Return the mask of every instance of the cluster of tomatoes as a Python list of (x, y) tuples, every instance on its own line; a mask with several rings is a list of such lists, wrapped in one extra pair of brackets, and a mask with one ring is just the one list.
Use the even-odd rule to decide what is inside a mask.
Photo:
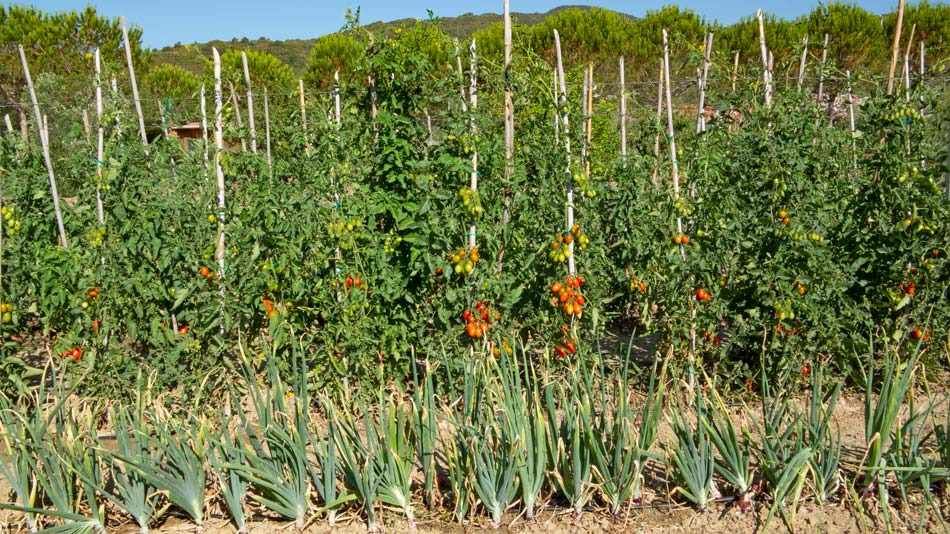
[(930, 337), (930, 329), (924, 330), (920, 328), (914, 328), (910, 333), (911, 337), (915, 340), (919, 340), (923, 339), (925, 341), (929, 341)]
[(912, 280), (907, 282), (899, 284), (898, 288), (901, 293), (901, 296), (905, 296), (914, 295), (916, 290), (915, 284)]
[(100, 295), (100, 291), (97, 287), (93, 287), (88, 290), (86, 299), (81, 303), (81, 307), (83, 310), (87, 310), (95, 304), (99, 299)]
[(83, 351), (81, 347), (74, 347), (67, 350), (59, 356), (64, 360), (72, 359), (73, 361), (77, 361), (82, 358)]
[(12, 320), (12, 313), (14, 309), (12, 304), (8, 303), (0, 304), (0, 314), (2, 314), (2, 323), (10, 323)]
[(556, 282), (551, 286), (551, 291), (554, 295), (550, 298), (553, 306), (560, 307), (569, 318), (572, 316), (581, 317), (586, 300), (580, 290), (584, 283), (582, 276), (568, 276), (564, 283)]
[(463, 188), (459, 190), (458, 195), (462, 202), (467, 213), (472, 220), (477, 220), (482, 216), (484, 212), (478, 191), (468, 188)]
[(899, 121), (905, 124), (911, 123), (915, 120), (921, 120), (923, 117), (917, 109), (907, 107), (890, 114), (887, 118), (891, 121)]
[(469, 338), (475, 339), (479, 339), (488, 334), (491, 324), (496, 321), (500, 320), (500, 313), (493, 310), (481, 301), (477, 301), (474, 312), (470, 310), (464, 310), (461, 317), (466, 321), (465, 332)]
[(717, 347), (720, 345), (720, 338), (709, 331), (705, 331), (702, 335), (703, 344), (706, 345), (711, 344)]
[(344, 285), (347, 292), (348, 292), (354, 287), (366, 290), (366, 286), (364, 282), (360, 276), (357, 274), (353, 276), (348, 276), (345, 280)]
[(478, 248), (473, 248), (469, 250), (461, 249), (453, 253), (449, 254), (449, 260), (454, 266), (454, 270), (456, 274), (465, 275), (471, 274), (479, 260)]
[(210, 281), (213, 277), (212, 271), (206, 266), (204, 266), (204, 265), (200, 267), (199, 272), (200, 276)]
[(674, 244), (679, 245), (688, 245), (690, 241), (689, 236), (684, 234), (682, 235), (678, 234), (673, 237)]
[(699, 288), (695, 290), (695, 295), (698, 300), (702, 301), (711, 302), (712, 300), (712, 296), (708, 291), (703, 288)]
[(0, 210), (0, 215), (2, 215), (6, 223), (6, 229), (8, 237), (13, 237), (21, 231), (22, 225), (18, 218), (16, 217), (12, 207), (3, 206)]
[(638, 291), (642, 293), (646, 292), (647, 288), (646, 283), (642, 280), (638, 279), (637, 277), (633, 277), (630, 282), (630, 289), (632, 293)]
[(276, 315), (276, 311), (274, 305), (274, 301), (270, 299), (266, 298), (262, 298), (262, 302), (264, 306), (267, 313), (268, 318), (272, 318)]
[(574, 337), (569, 335), (569, 327), (565, 324), (562, 328), (562, 330), (565, 334), (560, 345), (554, 348), (554, 353), (558, 358), (562, 358), (569, 354), (572, 355), (576, 354), (577, 350), (576, 341)]
[(549, 258), (555, 263), (563, 263), (572, 256), (570, 245), (576, 241), (582, 249), (586, 248), (589, 243), (589, 239), (582, 231), (579, 223), (575, 223), (568, 232), (559, 235), (551, 242), (550, 247)]
[(801, 283), (796, 281), (795, 285), (795, 289), (798, 293), (798, 294), (804, 296), (807, 292), (807, 288)]

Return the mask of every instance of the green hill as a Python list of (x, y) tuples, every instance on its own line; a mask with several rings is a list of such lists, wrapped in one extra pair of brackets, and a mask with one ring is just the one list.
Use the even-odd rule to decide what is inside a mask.
[[(215, 46), (221, 53), (230, 49), (263, 51), (270, 54), (287, 63), (298, 76), (305, 70), (310, 51), (317, 39), (294, 39), (282, 41), (263, 38), (251, 40), (245, 37), (224, 41), (216, 40), (188, 45), (178, 44), (153, 51), (150, 64), (171, 64), (180, 66), (197, 74), (204, 74), (205, 62), (211, 55), (211, 48)], [(465, 41), (476, 31), (501, 21), (504, 15), (495, 13), (478, 14), (467, 13), (460, 16), (439, 19), (442, 29), (449, 35)], [(512, 12), (515, 23), (530, 26), (539, 24), (548, 16), (569, 8), (589, 9), (587, 6), (561, 6), (544, 13), (524, 13)], [(418, 19), (406, 18), (387, 22), (379, 21), (367, 24), (366, 28), (375, 32), (387, 33), (398, 27), (404, 27), (414, 24)]]

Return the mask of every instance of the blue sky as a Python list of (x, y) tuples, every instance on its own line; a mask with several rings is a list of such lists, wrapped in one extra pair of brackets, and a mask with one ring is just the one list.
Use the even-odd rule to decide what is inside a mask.
[[(144, 28), (144, 44), (150, 48), (158, 48), (178, 42), (186, 43), (237, 37), (257, 38), (263, 36), (276, 40), (317, 37), (338, 30), (343, 24), (347, 7), (361, 7), (361, 19), (363, 23), (409, 17), (426, 18), (428, 8), (437, 16), (454, 16), (469, 12), (475, 13), (502, 12), (503, 0), (471, 0), (456, 2), (441, 0), (276, 0), (182, 1), (100, 0), (91, 2), (78, 0), (34, 0), (33, 5), (45, 11), (81, 10), (88, 4), (94, 5), (99, 13), (110, 17), (124, 15), (131, 24), (136, 24)], [(782, 17), (793, 18), (814, 8), (819, 1), (788, 0), (781, 2), (758, 0), (683, 0), (676, 2), (665, 0), (602, 0), (591, 2), (580, 0), (511, 0), (511, 11), (544, 12), (559, 5), (593, 5), (641, 16), (648, 10), (674, 3), (726, 24), (753, 14), (759, 6)], [(857, 4), (875, 13), (887, 12), (896, 8), (897, 0), (857, 0)], [(26, 4), (31, 2), (18, 1), (11, 3)]]

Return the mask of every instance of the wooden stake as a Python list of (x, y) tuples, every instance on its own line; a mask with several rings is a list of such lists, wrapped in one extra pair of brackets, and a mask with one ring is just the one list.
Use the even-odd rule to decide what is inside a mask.
[(700, 78), (698, 113), (697, 124), (697, 133), (705, 132), (706, 128), (704, 108), (705, 106), (705, 95), (707, 87), (708, 74), (711, 64), (710, 58), (713, 45), (714, 32), (709, 30), (705, 43), (704, 60), (702, 74)]
[(202, 122), (202, 137), (204, 148), (204, 162), (205, 170), (208, 171), (209, 151), (209, 145), (208, 128), (206, 106), (205, 85), (202, 83), (200, 95), (200, 107)]
[[(470, 59), (469, 102), (469, 107), (473, 114), (470, 121), (470, 129), (473, 140), (477, 134), (476, 122), (474, 114), (477, 110), (478, 105), (477, 84), (477, 71), (476, 40), (472, 39), (470, 47)], [(472, 168), (470, 174), (470, 188), (474, 191), (478, 191), (478, 153), (477, 148), (473, 152), (471, 160)], [(477, 244), (477, 228), (476, 223), (473, 219), (469, 227), (468, 238), (468, 245), (470, 250), (476, 248)]]
[(559, 137), (560, 131), (560, 125), (559, 96), (557, 67), (552, 68), (553, 78), (553, 98), (555, 103), (554, 110), (555, 145), (559, 145), (560, 141)]
[(14, 133), (14, 132), (11, 120), (9, 114), (5, 114), (4, 116), (4, 120), (7, 132), (11, 134)]
[(233, 108), (235, 113), (235, 117), (239, 131), (242, 130), (240, 137), (242, 152), (247, 152), (247, 147), (243, 132), (243, 122), (239, 103), (237, 98), (235, 89), (232, 82), (229, 81), (229, 86)]
[(626, 168), (627, 144), (626, 124), (627, 116), (625, 81), (625, 74), (624, 57), (621, 55), (619, 62), (620, 96), (620, 110), (621, 118), (620, 122), (621, 138), (621, 155), (623, 167)]
[(588, 119), (590, 115), (588, 108), (589, 79), (587, 69), (584, 69), (581, 97), (581, 116), (583, 120), (581, 124), (582, 141), (580, 148), (580, 160), (581, 168), (584, 169), (584, 176), (587, 177), (587, 133), (589, 125)]
[[(562, 120), (564, 131), (565, 150), (567, 158), (566, 173), (567, 180), (566, 191), (566, 206), (567, 210), (566, 219), (568, 229), (572, 228), (574, 223), (574, 218), (573, 203), (574, 199), (573, 188), (573, 179), (571, 167), (571, 156), (569, 126), (569, 120), (567, 109), (566, 82), (565, 82), (560, 40), (558, 31), (554, 30), (558, 75), (559, 79), (560, 97), (559, 108), (563, 111)], [(572, 241), (568, 246), (570, 252), (568, 260), (568, 271), (570, 277), (575, 275), (574, 241)]]
[(306, 133), (307, 131), (307, 124), (305, 102), (305, 93), (303, 81), (302, 79), (298, 79), (298, 87), (300, 104), (301, 118), (301, 123), (303, 132)]
[(68, 248), (68, 243), (64, 226), (55, 177), (49, 150), (48, 134), (45, 130), (45, 124), (40, 109), (34, 88), (26, 58), (24, 50), (22, 45), (18, 45), (18, 49), (33, 106), (45, 164), (47, 168), (56, 219), (59, 233), (60, 243), (64, 248)]
[(906, 98), (909, 102), (911, 89), (910, 82), (910, 56), (913, 46), (916, 29), (916, 22), (912, 26), (907, 45), (905, 49), (906, 50), (904, 60), (904, 73), (906, 96)]
[(129, 71), (134, 104), (139, 123), (139, 127), (142, 144), (147, 148), (148, 144), (147, 136), (141, 104), (134, 69), (132, 57), (132, 53), (127, 30), (125, 17), (120, 17), (124, 46), (126, 54), (127, 64)]
[(271, 137), (269, 115), (268, 92), (266, 86), (264, 88), (264, 106), (265, 128), (266, 155), (269, 174), (269, 179), (273, 181), (273, 172), (271, 148)]
[[(100, 187), (103, 179), (102, 167), (104, 163), (104, 126), (102, 122), (104, 110), (103, 106), (101, 80), (101, 55), (98, 47), (94, 53), (96, 90), (95, 88), (96, 102), (97, 134), (97, 146), (96, 169), (97, 176), (96, 193), (97, 219), (100, 226), (105, 225), (104, 214), (104, 210)], [(104, 257), (100, 256), (101, 262), (104, 262)]]
[(588, 67), (587, 78), (588, 76), (587, 104), (586, 102), (587, 112), (586, 141), (585, 145), (587, 150), (587, 157), (585, 161), (585, 178), (589, 180), (590, 176), (592, 146), (592, 140), (593, 98), (594, 87), (593, 68), (592, 62)]
[(849, 122), (852, 141), (853, 163), (854, 169), (857, 169), (856, 131), (854, 107), (851, 79), (851, 70), (846, 70), (847, 84), (847, 94), (849, 106)]
[(247, 90), (246, 95), (248, 111), (249, 137), (250, 135), (251, 149), (252, 153), (257, 154), (257, 144), (253, 100), (253, 95), (246, 54), (243, 50), (241, 56), (244, 76)]
[(735, 94), (736, 90), (736, 86), (738, 71), (740, 56), (740, 51), (736, 50), (734, 58), (734, 66), (732, 76), (732, 90)]
[[(116, 136), (117, 139), (121, 140), (122, 136), (122, 131), (120, 118), (117, 113), (114, 120), (115, 124)], [(111, 86), (113, 94), (114, 99), (118, 100), (120, 95), (119, 94), (116, 77), (113, 75), (111, 79)]]
[(829, 34), (826, 33), (824, 37), (824, 43), (822, 53), (822, 58), (819, 71), (819, 85), (818, 89), (817, 102), (820, 110), (822, 104), (823, 94), (823, 88), (825, 68), (826, 64), (829, 40)]
[(665, 60), (661, 58), (659, 67), (657, 104), (656, 117), (656, 132), (654, 147), (655, 166), (653, 176), (654, 180), (658, 179), (660, 160), (660, 141), (662, 129), (663, 95), (665, 75)]
[(920, 63), (919, 74), (922, 81), (925, 74), (926, 69), (925, 56), (925, 41), (922, 40), (920, 43)]
[[(339, 127), (341, 123), (341, 99), (339, 81), (339, 71), (335, 71), (334, 76), (334, 95), (335, 117), (335, 122), (337, 127)], [(430, 137), (431, 135), (431, 126), (430, 128)]]
[(804, 77), (806, 69), (807, 62), (808, 42), (808, 34), (806, 34), (803, 39), (803, 46), (799, 69), (798, 82), (798, 89), (800, 93), (802, 90)]
[(769, 63), (765, 37), (764, 23), (762, 10), (760, 8), (757, 13), (759, 32), (761, 55), (763, 66), (763, 80), (765, 87), (765, 101), (767, 109), (771, 109), (772, 99), (771, 76), (771, 72), (769, 68)]
[(901, 35), (905, 3), (905, 0), (899, 0), (895, 33), (892, 46), (892, 55), (889, 68), (887, 88), (887, 95), (893, 95), (894, 79), (899, 53)]
[(224, 297), (225, 293), (224, 278), (226, 272), (225, 263), (225, 180), (221, 161), (223, 154), (223, 105), (221, 75), (221, 65), (220, 56), (216, 48), (212, 48), (214, 77), (215, 81), (214, 91), (215, 107), (215, 151), (214, 162), (218, 192), (217, 197), (217, 204), (218, 212), (217, 217), (218, 225), (217, 246), (216, 251), (218, 283), (221, 300), (220, 321), (221, 321), (220, 330), (223, 336), (225, 327), (224, 320)]
[(84, 108), (81, 113), (84, 133), (85, 133), (86, 142), (88, 143), (90, 141), (91, 129), (89, 118), (86, 109)]
[[(505, 82), (504, 103), (505, 129), (505, 157), (503, 199), (503, 208), (501, 224), (503, 228), (508, 225), (510, 218), (511, 202), (509, 186), (514, 172), (514, 131), (515, 127), (513, 106), (511, 61), (512, 51), (512, 24), (510, 11), (509, 0), (504, 0), (504, 78)], [(503, 240), (500, 245), (496, 270), (501, 273), (507, 243)]]

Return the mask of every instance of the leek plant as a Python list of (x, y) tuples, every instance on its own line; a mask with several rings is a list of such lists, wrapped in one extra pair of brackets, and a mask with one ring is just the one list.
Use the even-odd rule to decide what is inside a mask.
[(713, 479), (715, 468), (715, 455), (713, 443), (706, 425), (701, 422), (707, 417), (704, 395), (701, 387), (694, 387), (694, 399), (693, 406), (697, 421), (695, 427), (689, 423), (687, 409), (677, 397), (672, 412), (672, 426), (676, 439), (676, 444), (669, 452), (670, 461), (673, 468), (673, 475), (677, 481), (677, 486), (671, 492), (680, 494), (698, 507), (700, 511), (706, 511), (710, 502), (719, 495)]

